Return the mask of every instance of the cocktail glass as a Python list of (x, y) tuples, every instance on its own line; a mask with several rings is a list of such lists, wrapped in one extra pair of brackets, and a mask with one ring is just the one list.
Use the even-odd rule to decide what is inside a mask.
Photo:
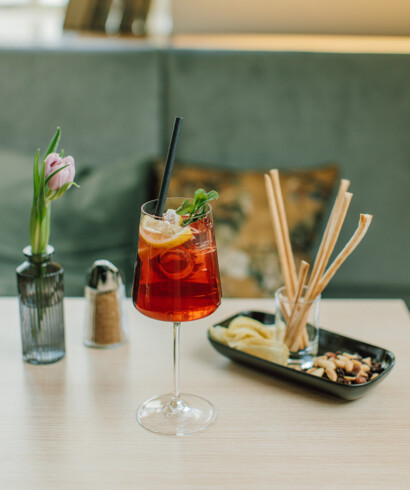
[[(205, 213), (200, 219), (184, 227), (180, 226), (176, 213), (165, 213), (165, 219), (155, 215), (157, 200), (146, 202), (142, 207), (141, 212), (138, 251), (134, 275), (132, 296), (134, 305), (142, 314), (154, 319), (167, 322), (173, 322), (173, 361), (174, 385), (172, 393), (156, 396), (144, 402), (138, 409), (137, 417), (140, 424), (148, 430), (159, 433), (173, 435), (184, 435), (203, 430), (215, 420), (215, 409), (210, 402), (199, 396), (180, 392), (179, 383), (179, 343), (181, 322), (193, 321), (208, 316), (217, 309), (221, 301), (221, 291), (211, 207), (207, 204)], [(182, 198), (168, 198), (165, 203), (165, 210), (171, 209), (175, 210), (186, 200)]]

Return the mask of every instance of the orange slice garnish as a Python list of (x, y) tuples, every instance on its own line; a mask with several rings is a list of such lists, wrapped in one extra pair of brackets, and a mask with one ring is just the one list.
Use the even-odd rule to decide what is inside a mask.
[(140, 233), (144, 240), (150, 245), (155, 248), (170, 249), (182, 244), (189, 240), (193, 235), (190, 227), (183, 227), (176, 223), (171, 223), (167, 221), (156, 219), (149, 216), (145, 216), (142, 221), (140, 228)]

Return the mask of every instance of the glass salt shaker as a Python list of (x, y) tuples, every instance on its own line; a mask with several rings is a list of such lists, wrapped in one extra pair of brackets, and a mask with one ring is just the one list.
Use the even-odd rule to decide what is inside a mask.
[(123, 278), (121, 273), (117, 267), (107, 260), (96, 260), (87, 273), (87, 279), (85, 288), (86, 310), (83, 342), (87, 347), (108, 348), (112, 348), (124, 344), (128, 339), (128, 328), (125, 311), (125, 288)]

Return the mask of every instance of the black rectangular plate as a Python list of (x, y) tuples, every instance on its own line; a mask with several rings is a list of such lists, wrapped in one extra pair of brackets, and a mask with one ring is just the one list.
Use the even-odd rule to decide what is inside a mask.
[[(395, 363), (395, 357), (393, 353), (385, 349), (326, 330), (320, 328), (319, 337), (319, 355), (329, 352), (341, 351), (360, 355), (365, 358), (370, 356), (374, 360), (381, 363), (383, 370), (376, 378), (363, 384), (351, 385), (340, 384), (324, 378), (319, 378), (310, 374), (260, 358), (230, 347), (213, 339), (208, 332), (208, 338), (213, 347), (221, 354), (235, 361), (276, 376), (284, 377), (307, 387), (316, 389), (346, 400), (352, 400), (360, 398), (382, 381), (391, 371)], [(233, 319), (239, 316), (247, 316), (268, 325), (275, 324), (275, 315), (271, 313), (247, 310), (238, 313), (214, 325), (226, 328)]]

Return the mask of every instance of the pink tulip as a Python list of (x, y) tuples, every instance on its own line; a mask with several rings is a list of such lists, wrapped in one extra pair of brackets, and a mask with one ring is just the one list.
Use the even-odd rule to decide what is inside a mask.
[(73, 157), (68, 156), (62, 159), (58, 153), (50, 153), (45, 160), (45, 180), (54, 172), (60, 168), (69, 165), (65, 168), (64, 168), (52, 177), (50, 179), (47, 183), (48, 186), (51, 190), (56, 191), (60, 189), (64, 185), (68, 183), (73, 182), (75, 174), (75, 163)]

